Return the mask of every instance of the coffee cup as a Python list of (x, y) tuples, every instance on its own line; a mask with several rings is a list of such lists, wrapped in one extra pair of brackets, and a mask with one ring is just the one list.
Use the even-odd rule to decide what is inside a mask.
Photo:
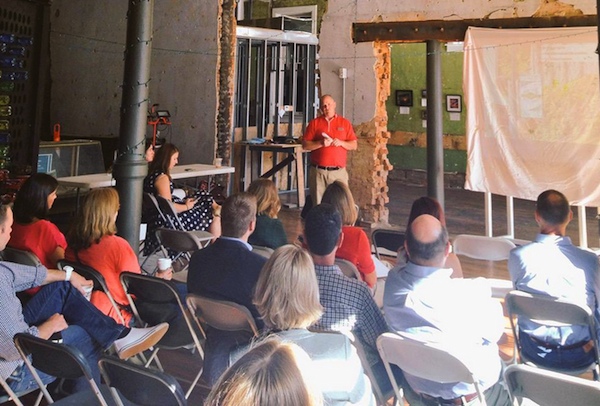
[(172, 266), (172, 260), (169, 258), (159, 258), (158, 261), (158, 268), (160, 272), (163, 272), (169, 270)]
[(84, 296), (88, 301), (91, 299), (93, 288), (93, 286), (84, 286), (83, 288), (84, 292)]
[(214, 161), (214, 165), (216, 168), (220, 168), (222, 165), (222, 158), (215, 158)]

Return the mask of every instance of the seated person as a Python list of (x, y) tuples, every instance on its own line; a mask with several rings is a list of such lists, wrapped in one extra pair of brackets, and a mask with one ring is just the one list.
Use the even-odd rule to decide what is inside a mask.
[(303, 350), (294, 344), (280, 341), (276, 339), (269, 339), (256, 345), (227, 370), (210, 393), (204, 404), (208, 406), (323, 406), (323, 401), (315, 383), (315, 374), (317, 367), (311, 361)]
[(287, 244), (287, 237), (281, 221), (277, 217), (281, 204), (275, 184), (270, 179), (260, 178), (253, 181), (248, 188), (248, 192), (256, 197), (257, 201), (257, 214), (256, 227), (254, 231), (250, 236), (248, 241), (251, 245), (268, 247), (274, 249)]
[[(438, 219), (444, 227), (446, 226), (445, 217), (442, 207), (436, 199), (424, 196), (417, 199), (413, 202), (409, 216), (406, 229), (408, 229), (416, 217), (424, 214), (428, 214)], [(463, 276), (461, 264), (457, 255), (450, 251), (446, 260), (445, 267), (453, 269), (452, 278), (462, 278)], [(404, 248), (404, 246), (401, 246), (398, 252), (398, 258), (396, 266), (399, 269), (405, 266), (408, 261), (408, 257)]]
[[(432, 215), (421, 215), (414, 220), (407, 231), (405, 248), (410, 260), (404, 268), (391, 270), (386, 281), (384, 295), (384, 311), (387, 322), (393, 331), (406, 333), (416, 340), (441, 344), (468, 365), (477, 378), (488, 405), (512, 405), (508, 392), (500, 381), (502, 376), (502, 364), (497, 343), (504, 332), (504, 319), (500, 303), (491, 297), (491, 289), (483, 281), (458, 278), (451, 279), (452, 270), (444, 267), (450, 246), (446, 228)], [(479, 404), (474, 386), (463, 382), (439, 383), (405, 373), (405, 395), (410, 405), (447, 405), (460, 404), (464, 405)]]
[[(73, 272), (64, 272), (54, 269), (48, 269), (42, 265), (35, 267), (0, 261), (0, 301), (3, 305), (0, 320), (0, 373), (14, 391), (18, 392), (37, 387), (35, 380), (24, 364), (13, 342), (14, 335), (23, 332), (48, 340), (54, 333), (60, 333), (64, 344), (78, 348), (86, 358), (96, 381), (100, 384), (100, 375), (97, 362), (102, 352), (114, 344), (117, 353), (121, 359), (128, 358), (153, 346), (161, 339), (168, 329), (167, 323), (144, 329), (128, 328), (101, 313), (82, 294), (84, 287), (91, 286), (92, 282)], [(0, 205), (0, 250), (4, 249), (9, 238), (13, 221), (12, 210), (9, 205)], [(40, 285), (46, 285), (23, 307), (15, 293), (19, 291)], [(90, 389), (84, 377), (76, 382), (75, 390)], [(54, 378), (43, 374), (43, 382), (50, 383)]]
[[(10, 240), (7, 246), (34, 253), (46, 268), (56, 268), (58, 260), (63, 259), (67, 245), (65, 237), (59, 230), (57, 226), (48, 220), (49, 212), (57, 196), (58, 181), (53, 177), (43, 173), (37, 173), (30, 176), (22, 185), (16, 196), (14, 211), (14, 222)], [(34, 288), (26, 292), (32, 296), (40, 288)]]
[(347, 185), (340, 181), (335, 181), (326, 188), (321, 201), (323, 203), (331, 204), (341, 215), (343, 224), (342, 231), (344, 237), (341, 245), (336, 252), (336, 258), (348, 260), (356, 266), (361, 275), (362, 280), (367, 283), (369, 287), (373, 288), (377, 282), (377, 275), (375, 271), (375, 264), (371, 254), (371, 244), (368, 237), (363, 229), (354, 225), (356, 223), (358, 215), (355, 203), (352, 195)]
[[(228, 196), (222, 207), (222, 235), (211, 245), (193, 253), (190, 263), (187, 282), (188, 292), (217, 299), (235, 302), (246, 307), (252, 314), (259, 329), (264, 325), (252, 301), (252, 295), (261, 269), (266, 262), (265, 258), (253, 252), (251, 245), (247, 242), (255, 227), (256, 221), (256, 198), (245, 192)], [(221, 331), (210, 327), (207, 332), (203, 377), (209, 385), (213, 385), (228, 365), (230, 352), (238, 346), (247, 344), (252, 336), (247, 332), (237, 332)]]
[(375, 404), (369, 380), (365, 375), (359, 358), (349, 339), (345, 335), (320, 332), (311, 332), (306, 329), (319, 320), (323, 312), (319, 299), (319, 291), (313, 263), (309, 254), (302, 248), (292, 245), (285, 245), (275, 251), (261, 271), (254, 296), (254, 301), (267, 327), (276, 335), (282, 339), (296, 344), (308, 353), (309, 357), (318, 363), (319, 367), (315, 376), (327, 405), (364, 405)]
[[(179, 152), (174, 144), (166, 143), (155, 151), (155, 157), (149, 165), (149, 172), (144, 181), (144, 192), (160, 196), (172, 202), (180, 220), (187, 231), (199, 230), (211, 232), (215, 236), (220, 236), (219, 206), (215, 204), (209, 192), (205, 191), (198, 191), (195, 196), (181, 199), (173, 195), (173, 184), (170, 172), (178, 162)], [(148, 255), (154, 252), (158, 245), (154, 232), (149, 232), (143, 252)], [(154, 218), (149, 226), (150, 231), (160, 227), (169, 227), (159, 216)]]
[[(132, 320), (132, 315), (127, 297), (120, 281), (120, 274), (125, 271), (137, 273), (141, 273), (137, 256), (127, 241), (121, 237), (116, 235), (116, 220), (120, 206), (118, 192), (113, 188), (97, 188), (89, 192), (81, 208), (81, 212), (77, 219), (73, 222), (68, 234), (69, 245), (66, 254), (66, 259), (84, 264), (93, 268), (103, 275), (109, 291), (119, 306), (120, 310), (120, 315), (115, 314), (115, 310), (105, 293), (97, 290), (92, 293), (91, 302), (105, 314), (120, 322), (122, 317), (128, 326)], [(168, 279), (172, 278), (172, 272), (160, 272), (155, 275)]]
[[(558, 298), (581, 304), (587, 304), (595, 316), (599, 329), (600, 294), (598, 287), (598, 275), (599, 271), (598, 258), (595, 253), (574, 246), (566, 233), (566, 229), (573, 216), (567, 197), (555, 190), (547, 190), (539, 195), (536, 204), (535, 218), (540, 228), (540, 232), (532, 243), (513, 249), (509, 258), (508, 267), (515, 289), (535, 294)], [(579, 369), (587, 366), (594, 362), (594, 345), (587, 327), (578, 325), (560, 327), (546, 326), (527, 320), (518, 320), (522, 353), (536, 364), (552, 368)]]

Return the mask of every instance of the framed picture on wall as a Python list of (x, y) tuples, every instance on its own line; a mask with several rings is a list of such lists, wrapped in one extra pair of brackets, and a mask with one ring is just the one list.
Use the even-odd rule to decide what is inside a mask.
[(446, 110), (449, 112), (461, 112), (462, 110), (462, 97), (459, 95), (447, 95), (446, 98)]
[(413, 91), (411, 90), (396, 90), (395, 93), (395, 98), (396, 106), (407, 107), (412, 107), (413, 105)]

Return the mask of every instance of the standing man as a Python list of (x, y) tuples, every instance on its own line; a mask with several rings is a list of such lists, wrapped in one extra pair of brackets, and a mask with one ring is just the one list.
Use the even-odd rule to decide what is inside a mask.
[[(512, 251), (508, 263), (509, 270), (515, 289), (535, 294), (564, 299), (569, 301), (588, 305), (598, 320), (600, 289), (598, 282), (598, 258), (595, 253), (575, 247), (566, 235), (566, 229), (573, 216), (567, 198), (561, 193), (555, 190), (547, 190), (539, 195), (536, 204), (535, 218), (540, 228), (540, 232), (532, 243), (517, 248)], [(552, 368), (570, 368), (577, 369), (591, 364), (594, 360), (594, 347), (588, 328), (584, 326), (546, 326), (527, 320), (519, 320), (520, 338), (523, 353), (536, 364)]]
[(336, 114), (336, 101), (329, 95), (323, 95), (320, 100), (322, 115), (312, 120), (306, 129), (303, 139), (303, 148), (311, 152), (310, 156), (309, 187), (313, 205), (318, 205), (327, 186), (338, 179), (348, 185), (348, 174), (346, 170), (347, 150), (357, 150), (357, 139), (351, 123), (346, 119)]

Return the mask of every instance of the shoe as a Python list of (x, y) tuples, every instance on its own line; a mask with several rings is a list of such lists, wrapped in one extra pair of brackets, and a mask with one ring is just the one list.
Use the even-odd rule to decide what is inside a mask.
[(153, 327), (145, 328), (131, 328), (131, 331), (124, 337), (115, 341), (114, 343), (116, 351), (120, 359), (126, 359), (148, 349), (156, 344), (166, 333), (169, 327), (168, 323), (161, 323)]

